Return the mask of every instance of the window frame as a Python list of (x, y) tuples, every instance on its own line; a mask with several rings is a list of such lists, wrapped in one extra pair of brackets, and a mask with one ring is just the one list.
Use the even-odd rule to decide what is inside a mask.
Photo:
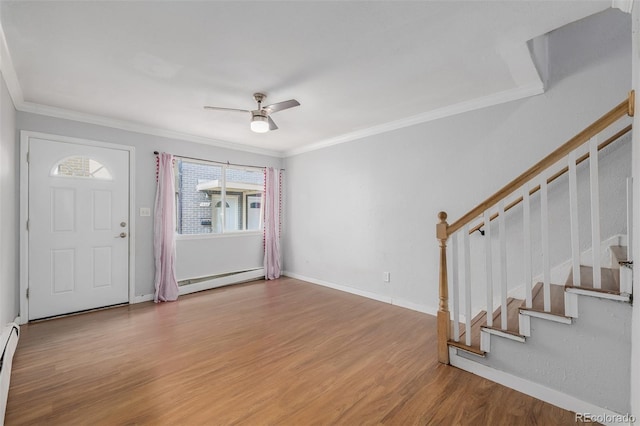
[[(178, 156), (174, 156), (175, 158), (174, 169), (176, 185), (176, 197), (175, 234), (177, 240), (191, 240), (217, 238), (222, 238), (263, 235), (264, 207), (264, 189), (262, 190), (260, 212), (259, 229), (255, 230), (238, 230), (226, 231), (226, 208), (222, 212), (222, 231), (218, 233), (206, 233), (184, 234), (178, 232), (179, 218), (181, 215), (178, 211), (178, 200), (181, 195), (179, 169), (178, 162), (184, 162), (219, 167), (221, 168), (220, 187), (220, 198), (219, 202), (223, 205), (227, 203), (226, 192), (227, 194), (227, 169), (233, 169), (254, 172), (261, 172), (263, 175), (263, 186), (264, 184), (264, 167), (242, 166), (208, 160), (204, 160)], [(243, 194), (242, 196), (246, 204), (246, 199), (253, 194)], [(244, 210), (247, 206), (243, 204), (243, 218), (245, 214)], [(211, 202), (212, 207), (215, 203)], [(211, 220), (213, 222), (213, 213)]]

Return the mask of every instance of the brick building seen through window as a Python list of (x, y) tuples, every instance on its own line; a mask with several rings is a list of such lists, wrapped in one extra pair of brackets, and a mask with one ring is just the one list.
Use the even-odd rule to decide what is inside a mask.
[[(264, 169), (232, 166), (176, 158), (175, 164), (176, 172), (176, 228), (178, 233), (183, 235), (204, 234), (215, 234), (246, 231), (259, 231), (262, 227), (262, 198), (264, 186)], [(223, 199), (226, 208), (222, 209)]]

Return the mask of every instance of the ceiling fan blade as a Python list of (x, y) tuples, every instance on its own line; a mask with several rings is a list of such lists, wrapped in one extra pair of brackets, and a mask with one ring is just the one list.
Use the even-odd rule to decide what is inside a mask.
[(227, 108), (211, 106), (204, 106), (204, 109), (214, 110), (225, 111), (247, 112), (252, 112), (248, 110), (247, 110), (231, 108)]
[(275, 123), (271, 118), (272, 117), (268, 117), (269, 127), (269, 131), (276, 130), (278, 129), (278, 127)]
[(280, 102), (266, 106), (263, 109), (267, 111), (268, 113), (272, 113), (280, 111), (286, 109), (294, 107), (301, 105), (300, 104), (297, 100), (293, 99), (285, 101), (281, 102)]

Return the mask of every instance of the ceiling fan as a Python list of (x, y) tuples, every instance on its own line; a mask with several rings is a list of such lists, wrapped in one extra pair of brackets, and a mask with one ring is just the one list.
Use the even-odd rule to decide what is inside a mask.
[(278, 127), (272, 119), (271, 120), (270, 114), (301, 105), (298, 101), (294, 99), (276, 103), (262, 107), (262, 102), (266, 99), (266, 95), (262, 93), (255, 93), (253, 96), (258, 105), (257, 110), (248, 110), (209, 106), (204, 106), (205, 109), (227, 111), (247, 112), (251, 114), (251, 122), (250, 124), (251, 130), (257, 133), (264, 133), (269, 131), (278, 129)]

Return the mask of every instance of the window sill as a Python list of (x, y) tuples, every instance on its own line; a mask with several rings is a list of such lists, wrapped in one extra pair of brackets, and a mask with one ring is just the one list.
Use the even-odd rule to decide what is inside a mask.
[(247, 237), (262, 236), (264, 231), (260, 230), (261, 231), (246, 231), (232, 232), (221, 234), (213, 234), (215, 233), (207, 234), (176, 234), (176, 240), (194, 240), (207, 239), (228, 238)]

